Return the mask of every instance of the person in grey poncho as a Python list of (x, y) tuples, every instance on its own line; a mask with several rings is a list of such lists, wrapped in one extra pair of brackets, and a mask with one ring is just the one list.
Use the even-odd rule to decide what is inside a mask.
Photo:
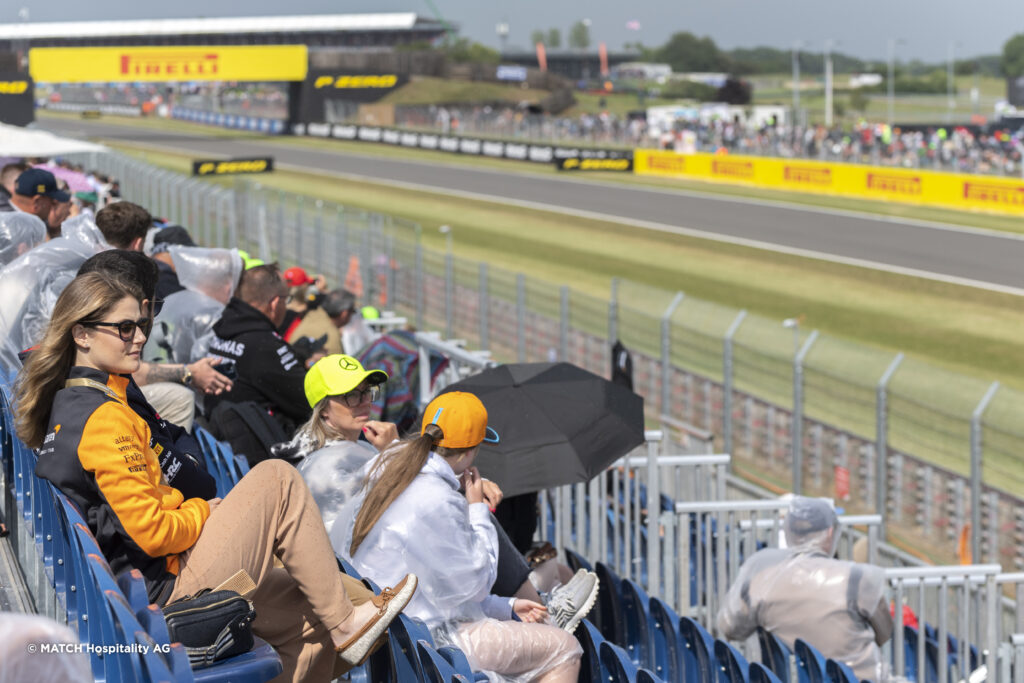
[(144, 350), (144, 358), (148, 360), (167, 360), (174, 363), (188, 364), (205, 356), (213, 325), (220, 317), (226, 304), (234, 293), (242, 271), (243, 263), (238, 251), (233, 249), (193, 247), (174, 245), (168, 248), (179, 280), (184, 289), (167, 296), (155, 321), (154, 328)]
[(0, 267), (4, 266), (42, 242), (46, 239), (46, 225), (38, 218), (30, 214), (18, 212), (0, 213)]
[(791, 650), (797, 638), (803, 639), (827, 657), (847, 663), (861, 680), (886, 681), (890, 677), (878, 647), (892, 637), (893, 623), (885, 596), (886, 576), (880, 567), (834, 559), (838, 538), (838, 518), (828, 501), (797, 496), (792, 499), (783, 525), (788, 549), (764, 548), (745, 561), (717, 616), (719, 630), (730, 640), (745, 640), (761, 627), (779, 637)]

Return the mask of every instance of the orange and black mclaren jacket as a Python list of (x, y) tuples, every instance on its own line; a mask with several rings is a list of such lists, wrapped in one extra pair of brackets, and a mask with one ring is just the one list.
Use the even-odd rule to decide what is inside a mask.
[(158, 454), (150, 446), (150, 431), (145, 421), (128, 406), (125, 393), (129, 378), (81, 367), (73, 367), (67, 384), (55, 397), (47, 436), (39, 452), (36, 474), (52, 482), (78, 505), (114, 573), (118, 575), (133, 568), (139, 569), (144, 576), (150, 600), (162, 605), (170, 595), (178, 569), (178, 554), (194, 545), (209, 515), (208, 503), (201, 498), (184, 499), (180, 491), (166, 484), (159, 465)]

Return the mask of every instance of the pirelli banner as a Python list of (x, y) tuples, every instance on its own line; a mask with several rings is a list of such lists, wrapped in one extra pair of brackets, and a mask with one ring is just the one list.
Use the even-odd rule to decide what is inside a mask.
[(24, 74), (0, 72), (0, 123), (20, 126), (24, 126), (34, 121), (34, 90), (32, 80)]
[(325, 121), (328, 109), (336, 113), (340, 110), (350, 114), (346, 107), (355, 108), (358, 104), (375, 102), (409, 81), (408, 75), (386, 72), (355, 73), (336, 70), (315, 69), (309, 72), (302, 86), (298, 120), (305, 123)]
[(266, 173), (273, 171), (274, 161), (272, 157), (261, 157), (257, 158), (245, 158), (201, 160), (193, 161), (192, 175), (197, 176), (229, 175), (240, 174)]
[(1016, 179), (836, 163), (727, 155), (695, 154), (681, 154), (656, 150), (636, 149), (634, 155), (634, 169), (637, 174), (689, 178), (714, 182), (747, 185), (791, 191), (854, 197), (872, 200), (918, 204), (965, 210), (977, 210), (1010, 215), (1024, 215), (1024, 182)]
[(259, 46), (209, 46), (33, 48), (29, 50), (29, 71), (35, 82), (58, 83), (166, 82), (189, 81), (256, 81), (260, 82), (303, 81), (309, 71), (306, 45), (263, 45)]

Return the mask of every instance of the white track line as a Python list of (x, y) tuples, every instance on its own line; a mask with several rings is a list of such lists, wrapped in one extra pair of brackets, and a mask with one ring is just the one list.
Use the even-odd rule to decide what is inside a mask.
[[(971, 279), (866, 260), (846, 257), (810, 250), (786, 246), (697, 229), (659, 223), (541, 203), (401, 181), (386, 180), (370, 176), (315, 168), (287, 163), (277, 163), (277, 168), (307, 173), (328, 175), (344, 179), (403, 188), (413, 191), (447, 195), (467, 199), (508, 205), (606, 222), (619, 223), (659, 232), (715, 241), (790, 255), (882, 271), (902, 275), (1018, 296), (1024, 296), (1024, 289)], [(179, 154), (183, 149), (133, 141), (126, 144)], [(969, 233), (979, 232), (972, 229), (962, 229)], [(1010, 237), (997, 231), (996, 236)], [(863, 219), (864, 215), (854, 214)]]

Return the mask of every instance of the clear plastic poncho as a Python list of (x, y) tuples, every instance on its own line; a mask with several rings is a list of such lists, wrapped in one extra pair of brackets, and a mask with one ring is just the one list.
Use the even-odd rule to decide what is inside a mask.
[(760, 550), (744, 562), (718, 613), (718, 627), (728, 639), (738, 641), (750, 637), (759, 625), (778, 636), (792, 649), (797, 638), (803, 638), (826, 656), (848, 663), (860, 679), (887, 681), (888, 672), (882, 661), (870, 618), (883, 610), (888, 619), (888, 606), (884, 599), (886, 583), (884, 570), (874, 566), (833, 559), (838, 542), (838, 518), (828, 501), (797, 496), (791, 500), (784, 524), (788, 549), (768, 548)]
[(0, 612), (0, 681), (32, 681), (38, 683), (87, 683), (93, 680), (89, 657), (86, 652), (43, 652), (45, 645), (62, 644), (75, 644), (79, 642), (72, 629), (45, 616), (7, 612)]
[(174, 245), (169, 249), (180, 284), (186, 288), (168, 296), (165, 300), (144, 350), (146, 360), (162, 360), (186, 364), (203, 357), (202, 345), (196, 343), (211, 333), (213, 326), (220, 317), (225, 306), (233, 294), (242, 271), (242, 261), (236, 249), (203, 248)]
[(29, 250), (45, 241), (47, 233), (45, 224), (37, 217), (31, 214), (20, 212), (6, 212), (0, 214), (0, 267), (5, 266)]
[[(485, 504), (468, 505), (452, 469), (443, 458), (432, 452), (420, 473), (381, 516), (353, 556), (350, 552), (353, 526), (367, 490), (360, 488), (354, 498), (344, 505), (330, 534), (335, 551), (350, 561), (359, 572), (383, 586), (394, 585), (407, 573), (415, 573), (419, 580), (417, 592), (403, 613), (426, 623), (438, 645), (455, 645), (464, 651), (475, 670), (482, 670), (495, 683), (526, 683), (581, 656), (579, 644), (570, 634), (556, 627), (494, 618), (503, 606), (510, 615), (507, 599), (489, 594), (497, 573), (498, 538)], [(358, 474), (360, 484), (377, 461), (375, 457)], [(389, 457), (395, 453), (390, 448), (378, 457)]]
[[(298, 467), (298, 471), (307, 484), (320, 510), (326, 529), (330, 533), (335, 521), (342, 510), (358, 493), (364, 479), (361, 471), (378, 452), (368, 443), (338, 439), (326, 442), (322, 448), (308, 453)], [(299, 453), (303, 452), (301, 434), (295, 438), (299, 441)]]
[(6, 368), (21, 368), (18, 353), (38, 343), (44, 334), (58, 296), (76, 275), (78, 270), (87, 259), (95, 254), (110, 248), (93, 219), (87, 216), (78, 216), (63, 222), (62, 236), (44, 243), (20, 256), (0, 270), (0, 360)]

